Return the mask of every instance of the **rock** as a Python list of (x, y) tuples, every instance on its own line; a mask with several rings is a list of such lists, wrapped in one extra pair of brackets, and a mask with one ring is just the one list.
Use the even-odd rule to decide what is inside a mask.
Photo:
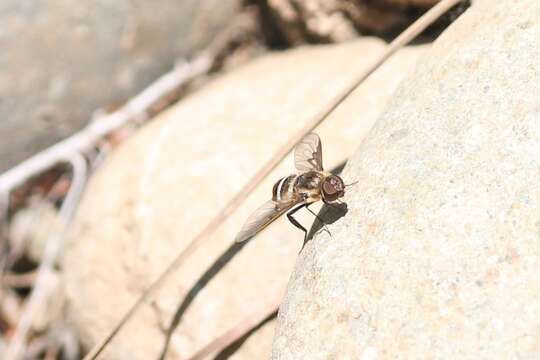
[(270, 14), (280, 32), (289, 43), (296, 44), (306, 42), (343, 42), (367, 33), (383, 35), (402, 30), (416, 18), (419, 12), (435, 4), (439, 0), (381, 0), (375, 1), (365, 0), (352, 2), (348, 0), (267, 0), (267, 6)]
[(240, 0), (218, 0), (190, 1), (160, 0), (152, 3), (141, 0), (71, 2), (54, 0), (23, 2), (16, 0), (4, 0), (0, 6), (0, 44), (2, 51), (0, 62), (0, 135), (0, 172), (36, 152), (71, 134), (83, 126), (97, 109), (117, 105), (131, 97), (171, 67), (176, 59), (187, 56), (204, 47), (227, 23), (240, 5)]
[(436, 41), (412, 75), (400, 85), (395, 97), (344, 170), (344, 179), (359, 181), (344, 197), (349, 209), (347, 215), (328, 227), (333, 237), (321, 232), (308, 244), (298, 260), (279, 314), (272, 355), (273, 360), (302, 359), (483, 358), (537, 358), (540, 350), (540, 282), (540, 186), (540, 34), (540, 3), (534, 0), (498, 2), (479, 0)]
[[(157, 118), (119, 148), (93, 177), (86, 191), (67, 245), (63, 262), (69, 306), (67, 314), (87, 347), (97, 343), (150, 283), (283, 143), (296, 132), (384, 50), (384, 42), (367, 38), (360, 41), (336, 46), (309, 47), (268, 55), (232, 73), (219, 77)], [(185, 358), (250, 314), (280, 300), (302, 242), (302, 233), (281, 218), (265, 232), (251, 242), (202, 291), (188, 310), (172, 338), (170, 350), (171, 358)], [(156, 359), (164, 342), (163, 329), (169, 324), (172, 313), (197, 278), (232, 242), (248, 214), (270, 198), (271, 187), (277, 179), (293, 172), (292, 158), (288, 157), (229, 221), (176, 272), (158, 294), (158, 300), (141, 310), (108, 349), (107, 359)], [(423, 51), (423, 47), (411, 47), (400, 52), (375, 74), (317, 130), (323, 140), (325, 165), (330, 169), (343, 162), (352, 151), (377, 117), (401, 79)], [(236, 359), (264, 358), (269, 356), (273, 325), (269, 323), (264, 329), (264, 336), (257, 333), (234, 354)], [(314, 217), (307, 212), (300, 215), (300, 221), (310, 225)], [(351, 113), (363, 115), (360, 121), (350, 122)]]

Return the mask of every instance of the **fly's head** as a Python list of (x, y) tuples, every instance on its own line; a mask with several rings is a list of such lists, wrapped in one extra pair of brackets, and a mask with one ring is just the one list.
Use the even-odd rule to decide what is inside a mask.
[(343, 181), (339, 176), (335, 175), (330, 175), (324, 179), (321, 183), (321, 192), (322, 198), (325, 203), (329, 203), (335, 201), (344, 196), (345, 190), (345, 185)]

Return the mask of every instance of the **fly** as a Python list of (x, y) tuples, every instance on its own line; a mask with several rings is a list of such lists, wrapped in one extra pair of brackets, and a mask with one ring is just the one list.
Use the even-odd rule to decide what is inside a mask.
[(287, 213), (287, 217), (292, 224), (304, 232), (304, 245), (307, 239), (307, 231), (292, 215), (299, 210), (312, 204), (321, 200), (326, 204), (330, 204), (344, 196), (345, 185), (341, 177), (324, 171), (322, 159), (322, 148), (319, 136), (314, 133), (310, 133), (302, 139), (295, 149), (294, 154), (295, 167), (300, 173), (287, 176), (277, 181), (273, 187), (272, 194), (272, 199), (267, 202), (250, 215), (235, 239), (239, 243), (251, 238), (261, 231), (282, 215)]

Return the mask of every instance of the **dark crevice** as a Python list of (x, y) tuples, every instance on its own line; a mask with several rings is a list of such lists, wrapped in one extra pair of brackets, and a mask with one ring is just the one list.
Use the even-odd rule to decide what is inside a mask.
[(257, 22), (260, 28), (260, 33), (262, 37), (263, 44), (268, 48), (278, 50), (291, 47), (282, 31), (278, 25), (279, 23), (273, 14), (266, 0), (245, 0), (243, 5), (246, 7), (254, 7), (258, 9), (256, 13), (257, 18)]
[[(270, 7), (267, 0), (245, 0), (244, 5), (257, 7), (258, 11), (258, 22), (260, 26), (264, 44), (270, 49), (283, 49), (293, 47), (301, 43), (312, 44), (324, 44), (333, 42), (331, 38), (314, 33), (308, 29), (301, 15), (302, 10), (298, 3), (291, 0), (290, 4), (300, 16), (300, 20), (290, 24), (286, 23), (278, 17)], [(344, 1), (336, 8), (352, 25), (359, 34), (358, 38), (365, 36), (375, 36), (387, 42), (391, 41), (430, 8), (409, 5), (403, 6), (371, 0), (365, 0), (360, 3), (366, 8), (376, 12), (379, 11), (383, 14), (402, 16), (404, 20), (395, 22), (396, 24), (387, 29), (376, 31), (367, 27), (363, 26), (348, 7), (358, 7), (361, 6), (353, 1)], [(432, 42), (436, 38), (471, 5), (470, 0), (465, 0), (455, 6), (427, 29), (415, 40), (414, 44), (420, 44)], [(366, 11), (362, 9), (358, 9), (359, 12)], [(286, 32), (290, 32), (288, 37)]]

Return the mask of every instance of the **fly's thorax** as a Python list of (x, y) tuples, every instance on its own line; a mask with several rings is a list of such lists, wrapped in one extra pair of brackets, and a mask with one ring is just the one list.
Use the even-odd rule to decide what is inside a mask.
[(318, 189), (321, 181), (325, 176), (323, 172), (313, 171), (309, 171), (304, 173), (297, 176), (294, 187), (299, 191), (304, 190), (313, 190)]
[(294, 186), (295, 192), (299, 194), (308, 202), (313, 202), (317, 201), (321, 199), (320, 192), (320, 184), (325, 175), (323, 172), (315, 171), (309, 171), (299, 175), (296, 178)]
[(294, 185), (296, 181), (297, 175), (291, 175), (280, 179), (274, 184), (272, 194), (272, 200), (276, 202), (282, 202), (290, 200), (294, 194)]

